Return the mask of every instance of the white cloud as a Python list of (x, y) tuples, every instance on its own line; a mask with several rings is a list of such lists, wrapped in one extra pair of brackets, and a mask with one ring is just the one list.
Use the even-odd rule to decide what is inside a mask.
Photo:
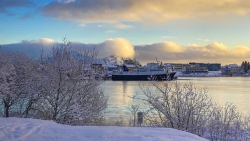
[(176, 37), (170, 36), (163, 36), (162, 38), (168, 39), (172, 39)]
[(39, 43), (46, 44), (52, 44), (56, 42), (52, 39), (48, 38), (41, 38), (40, 40), (39, 38)]
[(18, 43), (8, 44), (3, 45), (3, 48), (7, 51), (16, 51), (24, 53), (33, 58), (39, 58), (40, 56), (41, 51), (42, 49), (44, 53), (47, 54), (50, 52), (50, 49), (52, 46), (57, 44), (53, 39), (47, 38), (40, 38), (42, 39), (34, 40), (24, 40)]
[(107, 31), (105, 32), (107, 33), (114, 33), (116, 31), (109, 30)]
[(84, 27), (87, 26), (83, 23), (80, 23), (79, 25), (80, 27)]
[(116, 23), (115, 28), (121, 29), (124, 29), (133, 28), (133, 26), (129, 25), (122, 24), (120, 23), (121, 24), (117, 24)]
[(47, 38), (40, 38), (42, 39), (34, 40), (22, 40), (22, 42), (20, 43), (16, 43), (19, 44), (43, 44), (47, 46), (47, 45), (51, 45), (55, 43), (56, 43), (53, 39)]
[(75, 0), (58, 0), (58, 2), (64, 3), (68, 3), (75, 2)]
[(205, 42), (210, 42), (212, 40), (208, 39), (205, 39), (197, 38), (197, 40)]

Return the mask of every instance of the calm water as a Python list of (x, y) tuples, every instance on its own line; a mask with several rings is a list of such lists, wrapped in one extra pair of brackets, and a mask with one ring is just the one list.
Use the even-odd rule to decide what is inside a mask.
[[(209, 91), (208, 94), (212, 97), (213, 101), (221, 105), (225, 105), (226, 102), (230, 102), (237, 106), (237, 109), (242, 113), (250, 115), (250, 77), (179, 77), (177, 81), (182, 83), (185, 82), (190, 82), (194, 83), (198, 87), (205, 88)], [(141, 95), (142, 93), (138, 85), (146, 84), (150, 83), (145, 81), (144, 82), (140, 81), (105, 81), (101, 86), (104, 90), (105, 94), (109, 96), (107, 116), (113, 120), (117, 120), (121, 116), (126, 119), (129, 119), (130, 115), (129, 106), (133, 101), (130, 97), (136, 94)], [(140, 110), (143, 110), (143, 104), (139, 101), (134, 101), (135, 104), (140, 104)], [(158, 82), (161, 83), (163, 82)]]

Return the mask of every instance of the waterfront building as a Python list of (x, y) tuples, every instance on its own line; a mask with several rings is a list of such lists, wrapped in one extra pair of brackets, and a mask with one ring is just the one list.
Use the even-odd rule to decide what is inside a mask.
[(165, 66), (169, 64), (172, 65), (174, 70), (182, 72), (180, 71), (183, 71), (184, 68), (192, 66), (189, 64), (175, 63), (164, 63)]
[(221, 70), (221, 64), (219, 63), (199, 63), (198, 65), (201, 67), (207, 67), (208, 71), (217, 71)]
[(238, 74), (240, 71), (240, 66), (239, 66), (236, 64), (231, 64), (223, 66), (222, 65), (221, 71), (223, 75), (229, 75)]
[(234, 74), (238, 73), (240, 69), (240, 68), (241, 67), (236, 64), (229, 64), (230, 70), (231, 73)]
[(164, 67), (168, 70), (175, 70), (176, 72), (175, 66), (171, 64), (164, 64)]
[(222, 66), (221, 71), (222, 75), (233, 75), (230, 73), (230, 69), (228, 65), (224, 66)]
[(189, 64), (193, 65), (197, 67), (205, 67), (209, 70), (207, 71), (217, 71), (221, 70), (221, 64), (219, 63), (200, 63), (190, 62)]
[(207, 67), (192, 66), (188, 66), (190, 67), (186, 67), (183, 69), (183, 73), (187, 74), (194, 73), (208, 73), (208, 71)]
[(208, 71), (220, 71), (221, 69), (221, 64), (219, 63), (202, 63), (190, 62), (189, 64), (175, 63), (165, 63), (164, 65), (170, 64), (173, 65), (174, 69), (177, 71), (182, 72), (187, 74), (192, 73), (208, 73)]

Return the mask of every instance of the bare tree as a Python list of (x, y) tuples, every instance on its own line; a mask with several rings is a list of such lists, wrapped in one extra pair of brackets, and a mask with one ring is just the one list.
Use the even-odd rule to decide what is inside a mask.
[(31, 117), (34, 112), (34, 110), (31, 112), (33, 105), (38, 101), (39, 97), (39, 96), (37, 93), (38, 90), (39, 92), (39, 88), (37, 87), (35, 88), (34, 86), (38, 80), (37, 73), (38, 66), (36, 61), (33, 60), (27, 56), (21, 53), (15, 52), (13, 53), (11, 53), (11, 58), (14, 65), (16, 69), (17, 74), (18, 78), (17, 76), (18, 83), (20, 84), (19, 90), (22, 95), (20, 96), (22, 96), (19, 100), (14, 106), (15, 114), (12, 116), (21, 117)]
[(125, 124), (123, 116), (119, 116), (119, 119), (118, 117), (115, 123), (115, 126), (125, 126)]
[[(41, 88), (40, 92), (41, 98), (39, 104), (36, 105), (37, 109), (37, 118), (40, 118), (49, 120), (53, 120), (59, 123), (75, 125), (82, 125), (93, 124), (102, 118), (102, 114), (106, 107), (107, 102), (107, 98), (104, 94), (100, 88), (98, 88), (100, 81), (93, 78), (92, 75), (93, 74), (91, 68), (93, 62), (97, 54), (94, 50), (84, 50), (82, 55), (72, 51), (70, 42), (65, 41), (64, 39), (64, 43), (60, 45), (52, 48), (52, 54), (49, 56), (41, 58), (39, 70), (40, 70), (40, 74)], [(86, 80), (86, 73), (88, 77)]]
[(245, 134), (244, 135), (244, 130), (249, 129), (248, 121), (243, 118), (241, 114), (237, 112), (236, 107), (235, 105), (227, 103), (225, 106), (226, 107), (217, 106), (219, 105), (214, 105), (212, 109), (211, 115), (208, 122), (207, 123), (207, 131), (209, 135), (208, 139), (209, 138), (212, 141), (242, 141), (249, 140)]
[(25, 55), (21, 53), (16, 52), (12, 53), (7, 53), (0, 49), (0, 99), (2, 100), (4, 107), (4, 117), (15, 116), (21, 116), (20, 111), (21, 111), (26, 108), (20, 106), (20, 101), (26, 98), (27, 96), (28, 90), (25, 88), (30, 85), (29, 81), (32, 77), (33, 71), (36, 67), (36, 64), (29, 58)]
[(16, 85), (15, 79), (16, 75), (17, 75), (14, 67), (8, 54), (7, 54), (2, 50), (1, 49), (0, 56), (0, 97), (4, 106), (4, 110), (3, 112), (4, 117), (9, 117), (9, 111), (11, 106), (14, 105), (19, 98), (21, 96), (17, 95), (16, 94), (18, 89)]
[(143, 93), (146, 97), (146, 99), (142, 99), (151, 107), (145, 116), (146, 119), (151, 125), (158, 126), (168, 127), (177, 129), (182, 130), (202, 136), (205, 132), (204, 124), (206, 123), (209, 118), (209, 114), (212, 104), (211, 99), (208, 97), (206, 89), (200, 89), (196, 87), (191, 83), (181, 84), (176, 81), (172, 82), (167, 81), (159, 84), (155, 81), (151, 81), (149, 85), (145, 86), (140, 86)]
[(128, 109), (131, 113), (133, 117), (132, 122), (132, 126), (135, 127), (136, 125), (136, 117), (137, 113), (139, 110), (139, 105), (137, 105), (133, 103), (134, 104), (129, 104)]
[(142, 98), (134, 97), (141, 100), (142, 100), (149, 106), (149, 110), (145, 111), (144, 118), (146, 122), (144, 125), (154, 126), (161, 127), (168, 127), (177, 129), (189, 132), (206, 138), (212, 141), (246, 141), (250, 140), (249, 136), (250, 134), (249, 118), (245, 117), (236, 110), (236, 105), (226, 103), (225, 107), (218, 106), (217, 104), (212, 104), (211, 100), (212, 99), (208, 97), (206, 89), (201, 89), (196, 87), (191, 83), (187, 83), (181, 84), (176, 81), (170, 82), (159, 83), (155, 81), (151, 81), (149, 85), (140, 86), (141, 89), (146, 98)]

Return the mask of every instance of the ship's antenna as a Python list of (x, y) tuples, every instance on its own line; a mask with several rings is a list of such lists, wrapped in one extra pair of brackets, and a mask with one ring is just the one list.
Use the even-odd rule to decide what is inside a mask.
[(155, 57), (156, 59), (157, 64), (159, 62), (157, 58), (158, 57)]

